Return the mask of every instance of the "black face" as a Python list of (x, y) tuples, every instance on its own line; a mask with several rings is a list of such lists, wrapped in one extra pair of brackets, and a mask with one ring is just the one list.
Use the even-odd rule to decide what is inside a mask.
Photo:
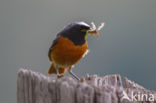
[(83, 45), (85, 42), (86, 41), (85, 38), (86, 31), (90, 29), (90, 26), (87, 24), (83, 22), (74, 22), (70, 24), (65, 27), (59, 34), (64, 37), (66, 37), (72, 41), (75, 45)]

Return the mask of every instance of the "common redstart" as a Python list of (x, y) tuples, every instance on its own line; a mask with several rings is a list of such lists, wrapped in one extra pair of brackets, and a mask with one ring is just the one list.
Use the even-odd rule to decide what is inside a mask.
[(59, 77), (63, 76), (66, 71), (66, 68), (68, 68), (68, 72), (75, 78), (78, 80), (79, 80), (78, 76), (77, 76), (72, 72), (72, 68), (85, 54), (88, 50), (87, 37), (89, 33), (89, 30), (91, 30), (91, 26), (84, 22), (73, 22), (65, 27), (58, 33), (51, 46), (48, 53), (49, 59), (52, 63), (48, 71), (49, 74), (57, 74), (58, 78)]

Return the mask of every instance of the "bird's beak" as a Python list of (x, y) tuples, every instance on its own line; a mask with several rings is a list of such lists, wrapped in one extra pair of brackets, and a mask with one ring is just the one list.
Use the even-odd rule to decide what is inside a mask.
[(87, 32), (89, 30), (85, 29), (80, 30), (83, 32)]
[(83, 29), (81, 30), (82, 32), (86, 32), (92, 29), (90, 28), (88, 29)]

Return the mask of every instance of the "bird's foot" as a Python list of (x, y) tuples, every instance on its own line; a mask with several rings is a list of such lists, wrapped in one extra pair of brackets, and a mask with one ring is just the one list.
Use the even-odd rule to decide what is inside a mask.
[(61, 74), (57, 75), (57, 78), (61, 78), (65, 75), (59, 75)]

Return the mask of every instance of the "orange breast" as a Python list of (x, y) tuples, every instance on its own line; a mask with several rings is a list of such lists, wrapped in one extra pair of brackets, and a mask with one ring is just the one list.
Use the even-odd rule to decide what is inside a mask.
[(71, 66), (77, 63), (83, 56), (87, 50), (88, 47), (87, 42), (87, 40), (83, 45), (79, 46), (81, 45), (74, 45), (74, 43), (70, 40), (67, 38), (61, 37), (59, 41), (57, 43), (52, 49), (51, 58), (52, 56), (52, 61), (56, 64), (61, 67), (66, 67)]

